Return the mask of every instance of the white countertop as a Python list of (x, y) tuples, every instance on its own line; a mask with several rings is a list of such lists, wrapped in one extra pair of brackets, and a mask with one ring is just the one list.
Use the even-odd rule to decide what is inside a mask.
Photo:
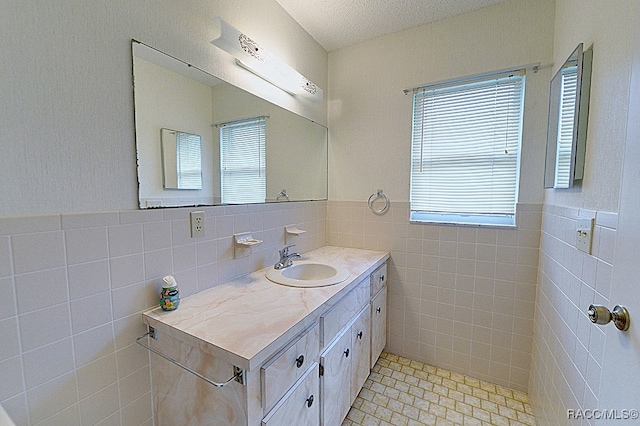
[(303, 255), (303, 259), (340, 266), (349, 270), (350, 276), (346, 281), (332, 286), (313, 288), (298, 288), (279, 285), (268, 280), (265, 276), (267, 268), (182, 299), (176, 311), (163, 311), (158, 307), (143, 314), (144, 322), (157, 330), (160, 337), (164, 334), (176, 338), (248, 371), (260, 366), (275, 351), (318, 319), (320, 315), (388, 259), (388, 252), (326, 246)]

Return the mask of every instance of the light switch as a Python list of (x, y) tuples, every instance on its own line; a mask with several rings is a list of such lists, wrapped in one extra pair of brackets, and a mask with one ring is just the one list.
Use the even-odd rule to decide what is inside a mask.
[(589, 254), (591, 253), (593, 234), (594, 218), (582, 218), (578, 217), (576, 221), (576, 247), (580, 250)]

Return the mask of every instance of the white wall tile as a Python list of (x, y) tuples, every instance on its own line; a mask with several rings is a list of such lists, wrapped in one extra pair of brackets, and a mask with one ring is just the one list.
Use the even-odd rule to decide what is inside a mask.
[[(216, 219), (225, 215), (225, 208), (204, 208), (208, 222), (206, 238), (196, 240), (190, 238), (185, 215), (190, 209), (173, 209), (164, 216), (161, 210), (115, 212), (13, 219), (0, 219), (0, 289), (6, 303), (0, 317), (0, 330), (4, 343), (0, 356), (0, 374), (3, 378), (0, 399), (18, 423), (28, 425), (85, 424), (120, 425), (121, 413), (124, 424), (144, 424), (152, 418), (149, 371), (149, 352), (133, 342), (147, 331), (141, 320), (140, 312), (157, 303), (157, 285), (163, 275), (171, 273), (177, 277), (186, 295), (219, 283), (219, 276), (228, 281), (245, 270), (264, 266), (265, 262), (275, 263), (278, 249), (284, 242), (284, 224), (296, 223), (307, 232), (299, 247), (310, 250), (325, 245), (326, 202), (268, 207), (272, 220), (267, 220), (267, 206), (238, 207), (246, 216), (238, 226), (245, 222), (265, 241), (263, 250), (258, 250), (247, 261), (237, 262), (225, 247), (231, 248), (231, 234), (221, 234), (217, 241)], [(225, 216), (232, 223), (234, 216)], [(237, 213), (233, 207), (226, 212)]]
[(73, 339), (75, 360), (75, 365), (79, 367), (115, 352), (113, 324), (108, 323), (84, 332), (75, 334)]
[(77, 369), (78, 395), (81, 400), (117, 382), (117, 373), (115, 352), (110, 354), (82, 366)]
[(67, 338), (27, 352), (23, 353), (23, 359), (26, 388), (30, 389), (62, 375), (74, 371), (74, 362), (72, 342), (72, 338)]
[(7, 235), (3, 237), (0, 237), (0, 278), (9, 276), (13, 274), (12, 259), (11, 254), (10, 239)]
[[(118, 387), (115, 383), (103, 389), (80, 401), (80, 412), (83, 424), (96, 424), (111, 415), (119, 409)], [(133, 424), (141, 424), (139, 423), (130, 423)]]
[(134, 401), (148, 393), (151, 385), (150, 382), (151, 373), (150, 366), (146, 366), (136, 371), (127, 376), (123, 377), (120, 381), (120, 397), (121, 401)]
[(69, 293), (71, 300), (73, 300), (109, 290), (110, 286), (109, 262), (105, 259), (100, 261), (71, 265), (68, 268), (68, 277)]
[[(110, 304), (111, 302), (111, 294), (108, 290), (94, 295), (72, 301), (70, 305), (71, 313), (72, 328), (74, 334), (81, 333), (87, 330), (110, 323), (114, 318)], [(114, 310), (116, 306), (114, 302)]]
[(14, 235), (11, 239), (12, 243), (14, 268), (15, 273), (19, 274), (38, 271), (60, 267), (65, 265), (65, 259), (64, 240), (62, 232), (44, 232), (40, 233)]
[(108, 227), (108, 232), (109, 254), (112, 257), (124, 256), (143, 252), (143, 242), (142, 225), (135, 223), (137, 224), (119, 225)]
[[(39, 386), (30, 388), (27, 392), (29, 414), (31, 422), (36, 423), (40, 422), (73, 405), (77, 402), (77, 390), (75, 372), (70, 372), (45, 383)], [(51, 397), (55, 394), (55, 398)]]
[(16, 356), (20, 354), (20, 340), (18, 330), (18, 323), (16, 316), (0, 320), (0, 336), (2, 336), (2, 343), (0, 346), (0, 362)]
[(37, 423), (33, 426), (81, 426), (82, 424), (80, 417), (79, 407), (77, 403), (67, 408), (40, 422)]
[(24, 313), (66, 302), (69, 298), (68, 291), (66, 268), (58, 268), (54, 269), (41, 271), (18, 275), (15, 276), (16, 295), (18, 312)]
[(150, 251), (164, 249), (171, 247), (171, 222), (153, 222), (143, 224), (143, 246), (145, 251)]
[(144, 272), (144, 257), (142, 253), (136, 254), (119, 257), (111, 258), (109, 262), (110, 280), (110, 285), (112, 289), (115, 289), (137, 283), (143, 282), (145, 277)]
[(547, 206), (543, 222), (541, 249), (540, 278), (535, 321), (536, 334), (532, 354), (532, 374), (529, 384), (531, 397), (537, 413), (543, 413), (545, 424), (556, 424), (558, 418), (565, 418), (567, 408), (586, 409), (597, 407), (597, 395), (599, 391), (601, 357), (603, 352), (604, 332), (601, 328), (592, 326), (585, 313), (588, 305), (594, 301), (606, 304), (611, 280), (611, 263), (615, 237), (616, 214), (587, 211), (578, 212), (598, 217), (608, 227), (596, 226), (594, 234), (594, 249), (592, 255), (579, 252), (573, 245), (576, 211), (555, 206)]
[(68, 265), (80, 263), (108, 259), (107, 227), (96, 227), (96, 228), (74, 229), (65, 232), (65, 241), (67, 260)]
[(22, 347), (22, 351), (28, 351), (62, 339), (71, 337), (71, 327), (69, 311), (69, 306), (66, 302), (62, 304), (57, 305), (40, 310), (20, 315), (19, 319), (20, 325), (20, 332)]
[[(23, 366), (20, 355), (0, 361), (0, 377), (2, 377), (2, 386), (0, 386), (0, 401), (6, 400), (14, 396), (22, 393), (25, 389), (25, 385), (23, 377)], [(6, 408), (5, 403), (3, 402), (3, 406)]]
[(8, 318), (17, 315), (17, 307), (15, 287), (13, 277), (7, 277), (5, 278), (0, 278), (0, 292), (3, 296), (3, 308), (0, 312), (0, 320)]

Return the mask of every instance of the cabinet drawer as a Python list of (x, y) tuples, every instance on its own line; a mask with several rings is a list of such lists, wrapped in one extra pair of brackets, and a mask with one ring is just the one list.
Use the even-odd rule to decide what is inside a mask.
[(370, 298), (370, 287), (367, 283), (368, 280), (365, 280), (343, 298), (333, 307), (322, 315), (320, 320), (322, 344), (323, 347), (330, 343), (335, 337), (349, 322), (368, 302)]
[(380, 289), (386, 284), (387, 278), (387, 263), (381, 265), (377, 270), (372, 273), (370, 278), (371, 280), (371, 294), (373, 295), (377, 294)]
[(308, 369), (297, 384), (292, 388), (278, 404), (262, 421), (262, 426), (292, 426), (296, 425), (315, 426), (319, 425), (320, 402), (319, 399), (319, 373), (318, 364), (314, 363), (312, 368)]
[(270, 410), (293, 384), (300, 378), (317, 359), (319, 354), (319, 325), (316, 323), (269, 361), (264, 364), (261, 369), (262, 399), (265, 411)]

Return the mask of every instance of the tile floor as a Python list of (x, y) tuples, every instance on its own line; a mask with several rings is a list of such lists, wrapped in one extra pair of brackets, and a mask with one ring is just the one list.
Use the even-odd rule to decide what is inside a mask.
[(536, 426), (527, 394), (395, 355), (383, 352), (348, 414), (342, 426), (369, 425), (383, 426), (452, 425), (475, 425)]

